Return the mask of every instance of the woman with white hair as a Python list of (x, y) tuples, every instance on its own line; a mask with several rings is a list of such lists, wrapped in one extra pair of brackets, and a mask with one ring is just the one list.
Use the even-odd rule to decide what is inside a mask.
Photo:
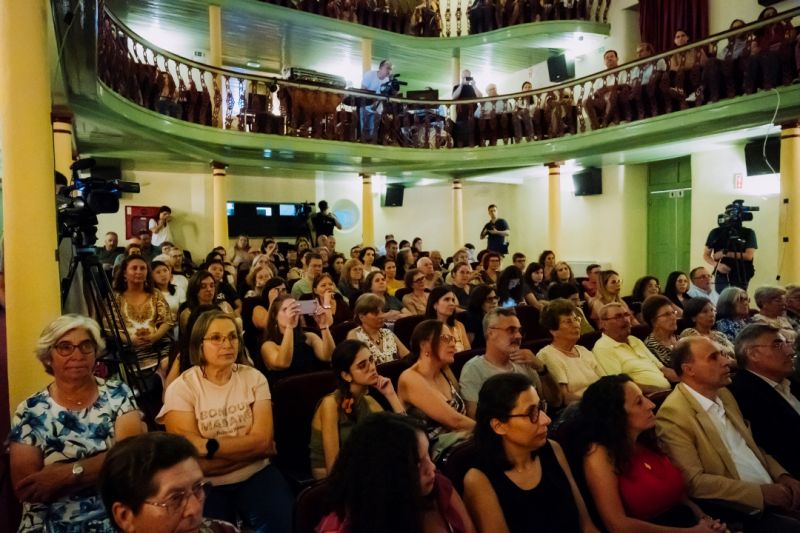
[(787, 341), (793, 345), (797, 337), (797, 333), (794, 329), (792, 324), (787, 316), (787, 292), (785, 288), (774, 286), (764, 286), (756, 289), (754, 296), (756, 304), (760, 312), (753, 316), (753, 322), (766, 324), (779, 328)]
[(738, 287), (731, 286), (724, 289), (720, 295), (717, 304), (716, 322), (714, 326), (714, 330), (719, 331), (725, 335), (730, 342), (734, 343), (737, 335), (745, 326), (751, 322), (749, 315), (749, 304), (750, 300), (746, 291)]
[(145, 431), (141, 413), (136, 407), (131, 390), (122, 382), (97, 378), (93, 374), (96, 358), (105, 348), (98, 324), (90, 318), (69, 313), (51, 322), (41, 333), (34, 353), (54, 379), (47, 387), (31, 396), (18, 406), (10, 428), (9, 443), (12, 482), (16, 496), (24, 504), (20, 532), (47, 531), (114, 531), (95, 485), (107, 451), (118, 441)]

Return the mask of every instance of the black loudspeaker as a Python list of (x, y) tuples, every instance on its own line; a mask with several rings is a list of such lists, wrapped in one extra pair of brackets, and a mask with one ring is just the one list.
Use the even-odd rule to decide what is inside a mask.
[(401, 207), (403, 204), (404, 191), (404, 187), (400, 185), (388, 185), (384, 196), (383, 207)]
[(576, 77), (575, 76), (575, 65), (573, 60), (568, 60), (564, 54), (552, 56), (547, 59), (547, 63), (549, 76), (551, 82), (559, 82)]
[[(744, 148), (747, 175), (751, 176), (776, 173), (780, 173), (780, 138), (776, 137), (770, 137), (767, 141), (765, 151), (763, 138), (759, 140), (748, 142)], [(766, 161), (763, 153), (766, 152)]]
[(579, 172), (573, 173), (573, 178), (574, 192), (575, 196), (602, 195), (602, 173), (600, 168), (591, 167)]

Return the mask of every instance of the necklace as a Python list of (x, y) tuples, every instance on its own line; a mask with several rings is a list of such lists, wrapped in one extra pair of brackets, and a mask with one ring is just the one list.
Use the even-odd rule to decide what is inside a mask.
[(552, 344), (557, 350), (566, 355), (578, 357), (579, 355), (575, 346), (573, 346), (571, 350), (567, 351), (554, 344)]
[(68, 396), (54, 383), (54, 387), (57, 392), (58, 397), (70, 403), (78, 406), (82, 406), (86, 403), (88, 403), (88, 399), (80, 399), (72, 398)]

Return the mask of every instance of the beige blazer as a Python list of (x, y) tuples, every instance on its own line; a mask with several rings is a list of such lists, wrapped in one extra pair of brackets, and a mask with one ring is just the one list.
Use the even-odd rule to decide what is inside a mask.
[[(711, 419), (683, 384), (678, 384), (658, 410), (656, 428), (658, 438), (671, 459), (682, 472), (686, 481), (689, 495), (693, 497), (733, 501), (760, 509), (764, 508), (763, 496), (759, 484), (740, 480), (735, 464), (722, 438)], [(741, 433), (746, 443), (774, 480), (786, 472), (781, 465), (757, 446), (734, 398), (728, 390), (723, 388), (718, 392), (724, 407), (728, 421)]]

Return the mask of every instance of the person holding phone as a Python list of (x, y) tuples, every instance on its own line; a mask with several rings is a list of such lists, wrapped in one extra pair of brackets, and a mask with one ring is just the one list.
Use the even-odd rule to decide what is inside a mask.
[[(462, 104), (456, 106), (456, 117), (454, 141), (456, 147), (471, 147), (476, 145), (475, 136), (475, 115), (478, 109), (478, 103), (471, 104)], [(460, 83), (454, 87), (451, 98), (455, 100), (477, 98), (483, 97), (482, 93), (477, 87), (474, 79), (469, 70), (465, 69), (462, 73), (462, 77)]]
[[(330, 309), (326, 309), (313, 300), (300, 302), (285, 295), (276, 298), (269, 310), (264, 338), (261, 348), (261, 361), (266, 368), (266, 373), (271, 383), (292, 375), (311, 372), (328, 368), (335, 345), (330, 329), (333, 320)], [(299, 320), (304, 311), (313, 318), (321, 332), (321, 336), (311, 332), (303, 331)]]

